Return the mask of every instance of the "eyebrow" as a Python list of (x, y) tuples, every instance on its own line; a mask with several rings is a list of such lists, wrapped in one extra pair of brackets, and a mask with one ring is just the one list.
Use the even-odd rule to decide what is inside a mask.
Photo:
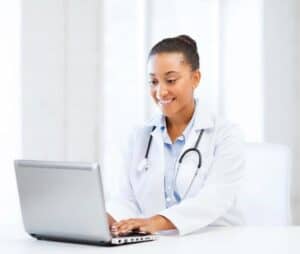
[[(178, 72), (174, 71), (169, 71), (164, 74), (165, 75), (174, 74), (178, 74)], [(148, 74), (151, 76), (155, 76), (155, 74), (153, 73)]]

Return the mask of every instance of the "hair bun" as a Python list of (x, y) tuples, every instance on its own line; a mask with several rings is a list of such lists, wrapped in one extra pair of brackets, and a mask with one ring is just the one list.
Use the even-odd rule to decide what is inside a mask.
[(186, 35), (182, 34), (184, 35), (180, 35), (176, 37), (178, 40), (182, 41), (191, 46), (197, 51), (197, 45), (194, 39), (193, 40), (190, 36)]
[(200, 65), (199, 56), (196, 42), (190, 36), (183, 34), (175, 37), (166, 38), (160, 41), (153, 46), (150, 52), (148, 57), (161, 53), (172, 53), (174, 52), (183, 54), (187, 63), (191, 66), (192, 70), (196, 70), (199, 69)]

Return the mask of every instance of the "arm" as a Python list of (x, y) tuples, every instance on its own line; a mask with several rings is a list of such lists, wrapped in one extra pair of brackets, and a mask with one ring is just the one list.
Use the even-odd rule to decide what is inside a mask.
[(184, 200), (180, 203), (162, 211), (152, 217), (144, 219), (134, 219), (124, 220), (114, 224), (114, 229), (117, 234), (136, 229), (153, 233), (162, 230), (177, 229), (181, 235), (187, 234), (211, 224), (226, 213), (232, 206), (239, 188), (243, 174), (244, 158), (242, 136), (238, 128), (231, 126), (224, 126), (219, 132), (216, 140), (216, 144), (214, 158), (207, 178), (205, 184), (196, 196)]
[(187, 234), (200, 229), (211, 224), (224, 215), (232, 206), (235, 200), (243, 174), (244, 159), (243, 144), (239, 129), (231, 125), (232, 126), (225, 126), (220, 129), (217, 137), (214, 157), (213, 162), (209, 170), (209, 174), (203, 187), (196, 196), (184, 200), (180, 203), (168, 209), (163, 210), (159, 214), (164, 216), (170, 220), (176, 227), (181, 235)]
[(134, 141), (134, 137), (132, 134), (128, 143), (128, 148), (123, 149), (124, 151), (121, 156), (121, 161), (120, 170), (116, 170), (115, 174), (117, 175), (115, 184), (113, 184), (114, 188), (111, 189), (111, 195), (108, 199), (106, 203), (106, 209), (108, 214), (116, 220), (120, 220), (126, 218), (137, 217), (140, 213), (139, 208), (135, 199), (129, 177), (129, 169), (131, 168), (132, 156), (132, 145)]

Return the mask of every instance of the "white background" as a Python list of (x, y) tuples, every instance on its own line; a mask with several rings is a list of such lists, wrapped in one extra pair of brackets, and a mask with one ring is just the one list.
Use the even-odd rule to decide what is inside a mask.
[(132, 125), (145, 120), (155, 112), (149, 96), (145, 75), (145, 67), (147, 52), (154, 43), (166, 37), (185, 33), (191, 35), (198, 43), (203, 79), (197, 92), (198, 96), (217, 112), (241, 126), (248, 142), (266, 142), (286, 144), (292, 149), (294, 166), (292, 174), (293, 222), (299, 222), (297, 205), (300, 201), (299, 174), (300, 163), (296, 156), (300, 151), (300, 139), (299, 135), (300, 117), (299, 110), (300, 86), (299, 61), (300, 7), (297, 0), (280, 1), (276, 0), (191, 0), (179, 1), (155, 0), (151, 1), (141, 0), (122, 1), (118, 0), (30, 0), (22, 1), (18, 0), (0, 1), (0, 112), (1, 118), (0, 141), (1, 161), (0, 186), (0, 223), (7, 222), (12, 223), (21, 221), (13, 165), (14, 158), (87, 161), (101, 161), (108, 195), (110, 186), (120, 167), (118, 156), (120, 145), (124, 143)]

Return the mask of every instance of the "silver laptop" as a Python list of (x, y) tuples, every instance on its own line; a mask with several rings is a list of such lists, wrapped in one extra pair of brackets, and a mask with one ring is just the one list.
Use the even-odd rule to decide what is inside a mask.
[(20, 202), (25, 230), (32, 236), (38, 239), (92, 244), (101, 245), (115, 245), (145, 241), (149, 241), (157, 239), (157, 235), (146, 234), (141, 232), (119, 237), (113, 237), (110, 231), (106, 214), (102, 183), (99, 163), (60, 162), (21, 160), (15, 160), (15, 168)]

